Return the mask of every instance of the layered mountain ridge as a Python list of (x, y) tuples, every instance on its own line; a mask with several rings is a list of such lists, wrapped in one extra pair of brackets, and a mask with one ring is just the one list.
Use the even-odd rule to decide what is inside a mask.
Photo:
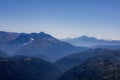
[(23, 33), (19, 33), (17, 37), (13, 39), (8, 41), (4, 44), (0, 46), (0, 48), (11, 56), (16, 55), (21, 55), (30, 56), (39, 57), (46, 60), (54, 62), (52, 61), (54, 61), (61, 58), (62, 57), (63, 57), (70, 54), (83, 51), (87, 49), (88, 48), (82, 47), (76, 47), (66, 42), (61, 41), (55, 38), (50, 35), (43, 32), (39, 32), (41, 33), (29, 33), (31, 34)]

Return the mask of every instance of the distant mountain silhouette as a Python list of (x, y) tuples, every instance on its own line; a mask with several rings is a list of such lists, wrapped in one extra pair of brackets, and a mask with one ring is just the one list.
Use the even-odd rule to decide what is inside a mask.
[(102, 39), (98, 39), (94, 37), (82, 36), (83, 37), (71, 38), (63, 39), (63, 41), (65, 41), (75, 46), (79, 46), (92, 47), (98, 45), (120, 45), (120, 41), (114, 40), (109, 41), (107, 40)]
[(97, 48), (99, 49), (90, 49), (83, 52), (78, 53), (67, 56), (59, 60), (54, 63), (60, 70), (64, 72), (70, 69), (83, 63), (90, 59), (96, 59), (100, 56), (103, 56), (104, 59), (108, 59), (107, 58), (115, 60), (117, 62), (119, 62), (120, 60), (120, 51), (107, 49), (103, 49)]
[(2, 50), (3, 50), (11, 56), (16, 55), (21, 55), (30, 56), (39, 57), (46, 60), (52, 61), (52, 62), (56, 60), (61, 58), (62, 57), (66, 56), (70, 54), (83, 51), (87, 49), (88, 48), (82, 47), (75, 47), (72, 45), (66, 42), (61, 41), (55, 38), (50, 35), (43, 32), (39, 32), (41, 33), (30, 33), (32, 34), (22, 33), (18, 34), (19, 36), (11, 40), (4, 44), (4, 46), (1, 46)]
[(19, 56), (14, 56), (16, 57), (8, 58), (0, 58), (0, 80), (56, 80), (59, 76), (61, 73), (53, 64), (48, 62), (41, 59), (29, 57)]
[[(119, 63), (120, 59), (120, 52), (113, 50), (114, 51), (110, 50), (106, 50), (106, 51), (102, 49), (100, 49), (102, 50), (97, 52), (96, 50), (96, 54), (100, 53), (100, 54), (93, 57), (87, 60), (83, 63), (69, 70), (62, 75), (58, 80), (119, 80), (120, 78), (120, 61)], [(93, 54), (94, 56), (94, 53)]]

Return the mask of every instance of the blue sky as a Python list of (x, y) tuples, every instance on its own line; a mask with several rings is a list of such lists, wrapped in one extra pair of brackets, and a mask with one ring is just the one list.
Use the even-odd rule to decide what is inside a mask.
[(85, 35), (90, 36), (94, 36), (99, 38), (110, 39), (120, 39), (120, 0), (0, 0), (0, 30), (15, 32), (28, 32), (26, 33), (34, 32), (38, 32), (43, 31), (52, 35), (58, 38), (75, 37)]

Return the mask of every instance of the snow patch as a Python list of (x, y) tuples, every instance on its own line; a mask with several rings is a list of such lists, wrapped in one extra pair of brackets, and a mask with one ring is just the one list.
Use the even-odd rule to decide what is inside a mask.
[(26, 43), (23, 43), (22, 46), (28, 45), (32, 43), (34, 40), (34, 38), (30, 38), (30, 41)]

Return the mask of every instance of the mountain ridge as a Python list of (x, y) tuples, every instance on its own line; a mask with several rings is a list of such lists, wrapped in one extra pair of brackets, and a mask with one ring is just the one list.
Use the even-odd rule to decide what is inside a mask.
[(58, 60), (54, 63), (60, 70), (64, 72), (72, 68), (85, 62), (88, 60), (94, 59), (94, 60), (98, 59), (98, 56), (104, 56), (101, 58), (106, 59), (107, 59), (107, 58), (115, 60), (117, 62), (119, 62), (120, 58), (120, 51), (116, 50), (106, 49), (99, 48), (95, 49), (89, 49), (85, 51), (82, 52), (69, 55)]
[(16, 55), (34, 56), (42, 58), (46, 60), (48, 59), (48, 60), (53, 62), (54, 61), (60, 58), (73, 53), (80, 52), (88, 48), (82, 47), (76, 47), (66, 42), (62, 41), (61, 41), (50, 35), (43, 32), (39, 32), (41, 33), (32, 33), (28, 34), (26, 33), (22, 33), (18, 34), (19, 36), (14, 39), (11, 40), (5, 43), (3, 46), (1, 44), (0, 48), (11, 56)]
[(105, 49), (97, 49), (91, 53), (95, 54), (99, 54), (97, 55), (95, 55), (95, 56), (88, 59), (83, 63), (76, 66), (71, 69), (70, 69), (64, 73), (63, 74), (58, 80), (119, 80), (120, 78), (120, 61), (119, 63), (120, 59), (120, 52), (115, 50)]
[(98, 39), (94, 37), (90, 37), (83, 35), (85, 36), (82, 36), (74, 38), (70, 38), (62, 39), (62, 41), (65, 41), (75, 46), (81, 46), (88, 47), (92, 47), (98, 45), (120, 45), (120, 40), (108, 40), (102, 39)]
[(33, 79), (38, 80), (56, 80), (57, 78), (61, 73), (52, 63), (45, 61), (39, 58), (30, 57), (20, 56), (13, 56), (15, 57), (7, 58), (0, 58), (0, 80), (35, 80)]

